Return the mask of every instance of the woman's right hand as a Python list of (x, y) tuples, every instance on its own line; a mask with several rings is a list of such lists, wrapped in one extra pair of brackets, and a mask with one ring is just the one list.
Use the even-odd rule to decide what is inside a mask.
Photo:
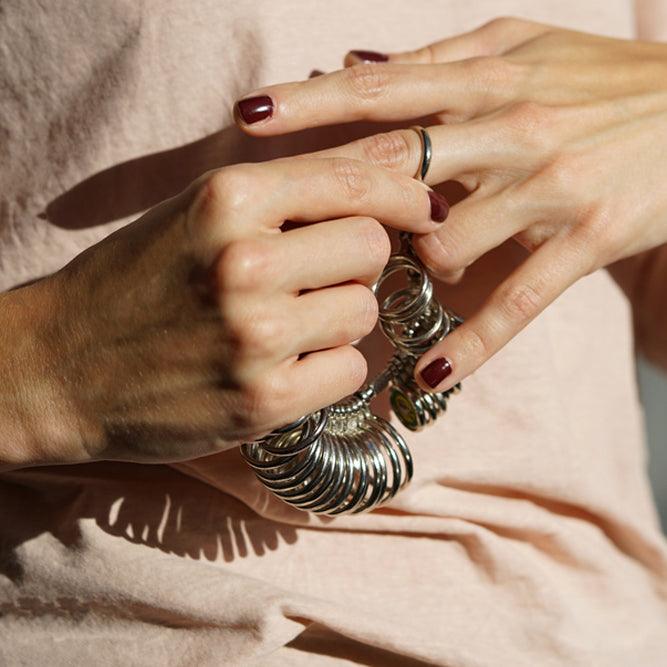
[[(377, 279), (390, 254), (390, 241), (382, 224), (419, 233), (434, 231), (446, 214), (446, 203), (419, 181), (352, 159), (297, 157), (256, 164), (240, 164), (205, 174), (184, 191), (82, 253), (54, 276), (10, 294), (26, 300), (34, 288), (49, 295), (41, 315), (32, 373), (22, 372), (20, 413), (33, 415), (36, 426), (32, 440), (45, 442), (25, 463), (108, 459), (151, 462), (185, 460), (225, 449), (334, 402), (359, 389), (366, 377), (366, 361), (350, 343), (372, 331), (377, 317), (377, 303), (369, 287)], [(297, 224), (287, 231), (280, 230), (286, 219)]]

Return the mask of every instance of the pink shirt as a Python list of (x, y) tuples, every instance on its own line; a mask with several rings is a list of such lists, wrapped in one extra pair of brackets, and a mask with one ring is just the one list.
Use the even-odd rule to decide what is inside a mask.
[[(414, 483), (387, 507), (359, 517), (315, 518), (275, 501), (258, 485), (236, 451), (173, 467), (106, 463), (25, 470), (0, 475), (0, 529), (6, 548), (0, 569), (0, 656), (5, 664), (105, 664), (418, 665), (664, 665), (667, 660), (667, 549), (656, 519), (646, 477), (641, 414), (635, 382), (630, 313), (625, 298), (605, 270), (582, 279), (470, 379), (437, 424), (419, 434), (405, 433), (415, 457)], [(657, 39), (667, 33), (666, 5), (641, 1), (639, 15), (630, 1), (431, 0), (231, 2), (227, 1), (68, 3), (67, 8), (16, 0), (0, 10), (0, 145), (0, 290), (55, 271), (75, 255), (210, 168), (246, 160), (259, 160), (347, 140), (349, 127), (266, 140), (244, 138), (232, 127), (231, 106), (241, 94), (271, 82), (305, 79), (313, 69), (336, 70), (348, 49), (405, 50), (466, 30), (500, 14), (516, 15), (592, 32), (632, 38), (637, 24)], [(441, 300), (466, 315), (524, 255), (508, 243), (478, 263), (460, 288), (438, 288)], [(387, 349), (378, 333), (363, 342), (374, 371), (387, 359)]]

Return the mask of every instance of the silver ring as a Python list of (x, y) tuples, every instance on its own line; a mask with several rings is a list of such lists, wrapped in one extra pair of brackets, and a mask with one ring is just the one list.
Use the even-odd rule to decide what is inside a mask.
[(430, 137), (425, 128), (416, 125), (409, 128), (416, 132), (420, 139), (421, 149), (421, 158), (420, 165), (414, 177), (415, 178), (420, 181), (424, 181), (430, 165), (432, 156), (432, 145)]

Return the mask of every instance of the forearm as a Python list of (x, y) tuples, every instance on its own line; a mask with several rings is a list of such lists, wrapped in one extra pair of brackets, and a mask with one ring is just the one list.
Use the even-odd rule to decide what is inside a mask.
[(80, 459), (75, 441), (71, 415), (67, 415), (62, 395), (58, 389), (57, 374), (49, 363), (47, 322), (53, 308), (48, 297), (48, 291), (40, 283), (0, 294), (0, 469), (48, 463), (62, 463)]
[(609, 267), (610, 273), (628, 297), (632, 306), (637, 349), (654, 363), (667, 370), (667, 245), (662, 245), (655, 249), (626, 259)]

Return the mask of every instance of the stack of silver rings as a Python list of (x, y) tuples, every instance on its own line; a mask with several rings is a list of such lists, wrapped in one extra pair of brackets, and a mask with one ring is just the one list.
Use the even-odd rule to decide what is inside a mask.
[[(461, 318), (442, 307), (434, 297), (432, 284), (424, 267), (412, 249), (409, 235), (403, 233), (401, 249), (393, 254), (373, 290), (377, 297), (386, 280), (394, 274), (404, 273), (407, 279), (405, 286), (392, 292), (379, 303), (379, 318), (382, 330), (397, 350), (386, 369), (364, 388), (340, 402), (299, 419), (241, 447), (241, 454), (265, 487), (283, 501), (301, 510), (328, 515), (363, 512), (377, 507), (391, 499), (413, 477), (413, 462), (409, 447), (399, 432), (386, 420), (372, 413), (369, 403), (381, 392), (389, 387), (392, 410), (407, 429), (416, 431), (431, 423), (446, 409), (449, 396), (460, 389), (460, 383), (445, 392), (426, 393), (416, 383), (413, 376), (417, 359), (461, 323)], [(430, 159), (430, 142), (424, 128), (415, 128), (421, 136), (423, 159), (418, 176), (424, 178)]]

